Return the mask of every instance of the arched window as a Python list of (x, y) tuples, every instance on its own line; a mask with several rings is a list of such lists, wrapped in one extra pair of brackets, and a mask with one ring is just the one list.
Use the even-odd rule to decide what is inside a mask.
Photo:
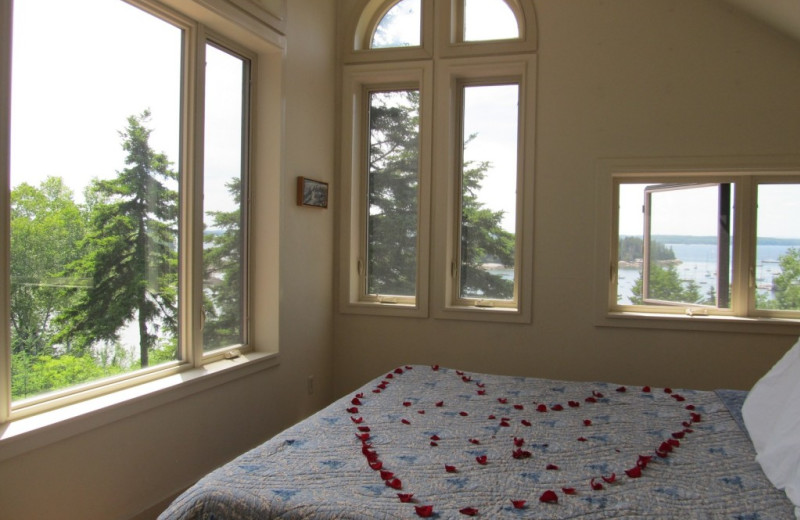
[(370, 48), (381, 48), (419, 46), (421, 41), (421, 0), (400, 0), (391, 7), (379, 21), (372, 35)]
[(343, 312), (428, 317), (430, 307), (435, 318), (522, 322), (531, 321), (534, 88), (536, 63), (536, 27), (532, 0), (350, 0), (354, 5), (349, 29), (352, 45), (343, 52), (342, 127), (341, 214), (340, 307)]
[(519, 38), (520, 32), (517, 16), (505, 0), (464, 0), (463, 41), (470, 42), (515, 39)]

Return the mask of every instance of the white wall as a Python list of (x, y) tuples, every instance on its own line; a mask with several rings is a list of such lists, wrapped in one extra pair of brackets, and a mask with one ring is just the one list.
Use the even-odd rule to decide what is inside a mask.
[[(99, 520), (154, 517), (164, 501), (210, 470), (322, 407), (332, 398), (332, 304), (333, 210), (306, 209), (295, 206), (295, 177), (301, 175), (332, 182), (334, 158), (334, 96), (331, 86), (335, 77), (335, 4), (327, 0), (292, 0), (288, 2), (286, 34), (284, 171), (280, 191), (280, 364), (274, 368), (22, 454), (0, 462), (0, 518), (21, 519), (45, 518)], [(254, 249), (262, 251), (273, 247), (261, 233), (254, 237)], [(308, 395), (306, 385), (307, 375), (315, 375), (315, 393)], [(258, 307), (253, 319), (260, 320)]]
[(337, 313), (335, 319), (335, 393), (340, 394), (401, 363), (434, 363), (472, 371), (695, 388), (748, 388), (793, 342), (800, 329), (796, 327), (779, 336), (596, 327), (594, 301), (596, 194), (596, 164), (598, 159), (797, 154), (800, 148), (800, 42), (716, 0), (534, 0), (539, 27), (537, 124), (536, 129), (533, 324), (509, 325), (426, 319), (372, 317)]

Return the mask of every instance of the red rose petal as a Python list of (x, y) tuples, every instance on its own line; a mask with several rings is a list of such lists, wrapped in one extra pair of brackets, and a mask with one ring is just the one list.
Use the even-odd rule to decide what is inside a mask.
[(439, 436), (435, 434), (431, 436), (430, 439), (436, 441), (441, 440)]
[(403, 419), (400, 421), (404, 424), (409, 425), (411, 424), (409, 420), (405, 419)]
[(442, 407), (444, 405), (444, 401), (438, 401), (440, 402), (436, 402), (435, 405), (437, 407)]
[(539, 404), (536, 409), (538, 413), (539, 412), (542, 413), (547, 412), (547, 406), (544, 404)]
[(385, 481), (386, 480), (392, 479), (394, 477), (394, 473), (390, 471), (385, 470), (381, 470), (380, 473), (381, 479)]
[(569, 487), (562, 487), (561, 489), (564, 494), (569, 495), (574, 495), (577, 493), (576, 492), (575, 488)]
[(652, 461), (652, 456), (639, 455), (637, 463), (637, 466), (643, 469)]
[(351, 400), (351, 402), (352, 404), (357, 406), (362, 404), (362, 403), (358, 397), (356, 397)]
[(433, 505), (425, 505), (423, 506), (415, 506), (415, 511), (417, 515), (424, 518), (431, 517), (433, 514)]
[(425, 410), (418, 410), (417, 413), (422, 415), (425, 414)]
[(651, 387), (649, 386), (644, 386), (642, 389), (642, 391), (646, 393), (650, 393), (651, 391)]
[(579, 437), (577, 440), (581, 442), (585, 442), (588, 440), (584, 437)]
[(413, 404), (411, 402), (407, 401), (406, 401), (402, 403), (404, 407), (409, 407)]
[(508, 401), (507, 398), (498, 398), (497, 401), (502, 404), (507, 404)]
[(687, 404), (685, 408), (692, 411), (696, 409), (696, 407), (694, 405), (690, 404), (688, 406)]
[(394, 371), (394, 373), (399, 375), (403, 373), (403, 369), (401, 368), (396, 368)]
[(524, 445), (524, 438), (520, 438), (514, 437), (513, 440), (514, 445), (518, 447), (520, 447)]
[(590, 480), (590, 485), (593, 490), (600, 490), (604, 489), (604, 487), (601, 482), (597, 482), (594, 478)]
[(564, 409), (564, 407), (560, 404), (556, 404), (552, 406), (551, 405), (551, 410), (556, 411), (563, 411)]
[(480, 441), (477, 439), (472, 438), (468, 440), (470, 441), (469, 442), (473, 444), (478, 445), (480, 444)]
[(540, 496), (539, 501), (545, 503), (558, 503), (558, 497), (555, 492), (551, 490), (547, 490)]
[(587, 427), (592, 425), (592, 421), (588, 419), (584, 419), (583, 422), (584, 426), (588, 426)]
[(434, 441), (431, 441), (430, 444), (430, 446), (435, 447), (439, 446), (438, 445), (438, 443)]
[(460, 513), (467, 516), (475, 516), (478, 512), (478, 510), (472, 507), (467, 507), (459, 510)]
[(698, 413), (691, 413), (691, 417), (693, 422), (701, 422), (701, 415)]
[(641, 466), (635, 466), (635, 467), (625, 470), (626, 475), (630, 478), (637, 478), (641, 477), (642, 473), (642, 471)]
[(594, 397), (587, 397), (585, 400), (585, 402), (590, 403), (596, 403), (597, 401), (598, 400)]
[(463, 416), (467, 416), (470, 414), (466, 413), (468, 412), (462, 411), (458, 413), (460, 414), (459, 415), (463, 417)]
[(517, 509), (521, 509), (525, 507), (526, 501), (524, 500), (512, 500), (512, 503), (513, 507)]
[(593, 391), (592, 393), (594, 397), (599, 399), (604, 397), (604, 394), (601, 393), (597, 391)]
[(513, 451), (512, 453), (512, 457), (516, 459), (530, 458), (532, 455), (532, 453), (528, 451), (517, 448), (519, 449)]
[(546, 466), (546, 470), (558, 470), (559, 468), (557, 465), (553, 464), (549, 464)]
[(359, 431), (364, 432), (370, 432), (370, 428), (367, 426), (359, 426), (358, 429)]
[(347, 410), (348, 413), (355, 414), (359, 412), (358, 408), (354, 407), (350, 407), (351, 408), (347, 408), (346, 412)]
[(436, 364), (431, 367), (433, 371), (438, 371), (440, 367), (438, 364)]
[(382, 466), (382, 462), (378, 460), (373, 460), (375, 461), (369, 461), (368, 463), (371, 469), (375, 470), (376, 471), (381, 470)]
[(406, 503), (411, 502), (413, 498), (413, 493), (398, 493), (397, 495), (401, 502)]
[(530, 421), (526, 420), (522, 419), (524, 420), (521, 420), (521, 423), (526, 426), (530, 427), (533, 424)]
[(352, 417), (351, 415), (351, 420), (356, 424), (360, 424), (364, 421), (363, 417)]
[(623, 393), (627, 391), (627, 388), (625, 386), (621, 386), (616, 389), (617, 392)]
[(514, 404), (513, 407), (517, 410), (523, 410), (524, 408), (525, 407), (521, 404)]
[(580, 407), (580, 403), (578, 401), (574, 401), (570, 400), (568, 403), (569, 407), (575, 408)]
[(480, 390), (477, 390), (477, 395), (486, 395), (486, 390), (482, 389), (478, 389)]
[(390, 480), (386, 480), (385, 482), (387, 486), (397, 490), (402, 489), (402, 482), (397, 478), (393, 478)]
[(614, 473), (607, 477), (606, 476), (602, 476), (602, 479), (607, 483), (614, 483), (616, 480), (616, 474)]
[(477, 462), (482, 465), (486, 465), (488, 462), (488, 457), (485, 455), (481, 455), (483, 456), (477, 456), (476, 459)]
[(450, 473), (454, 473), (458, 471), (457, 470), (455, 466), (451, 465), (445, 465), (445, 468), (446, 472)]

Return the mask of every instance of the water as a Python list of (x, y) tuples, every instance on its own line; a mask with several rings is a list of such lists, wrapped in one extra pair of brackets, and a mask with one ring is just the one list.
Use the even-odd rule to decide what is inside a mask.
[[(685, 281), (693, 281), (699, 286), (701, 294), (705, 295), (712, 286), (716, 290), (717, 264), (717, 246), (712, 244), (666, 244), (675, 252), (675, 256), (682, 261), (676, 268), (680, 278)], [(792, 247), (800, 247), (800, 243), (796, 245), (758, 245), (757, 252), (756, 277), (757, 291), (768, 298), (772, 298), (771, 286), (773, 278), (782, 272), (777, 260)], [(640, 275), (640, 267), (624, 268), (618, 269), (618, 304), (630, 304), (630, 297), (633, 288)]]

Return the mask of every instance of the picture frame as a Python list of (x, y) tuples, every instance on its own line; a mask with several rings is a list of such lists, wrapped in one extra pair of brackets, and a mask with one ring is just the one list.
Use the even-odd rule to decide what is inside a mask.
[(297, 178), (297, 206), (312, 207), (326, 209), (328, 206), (328, 183), (307, 178), (302, 176)]

